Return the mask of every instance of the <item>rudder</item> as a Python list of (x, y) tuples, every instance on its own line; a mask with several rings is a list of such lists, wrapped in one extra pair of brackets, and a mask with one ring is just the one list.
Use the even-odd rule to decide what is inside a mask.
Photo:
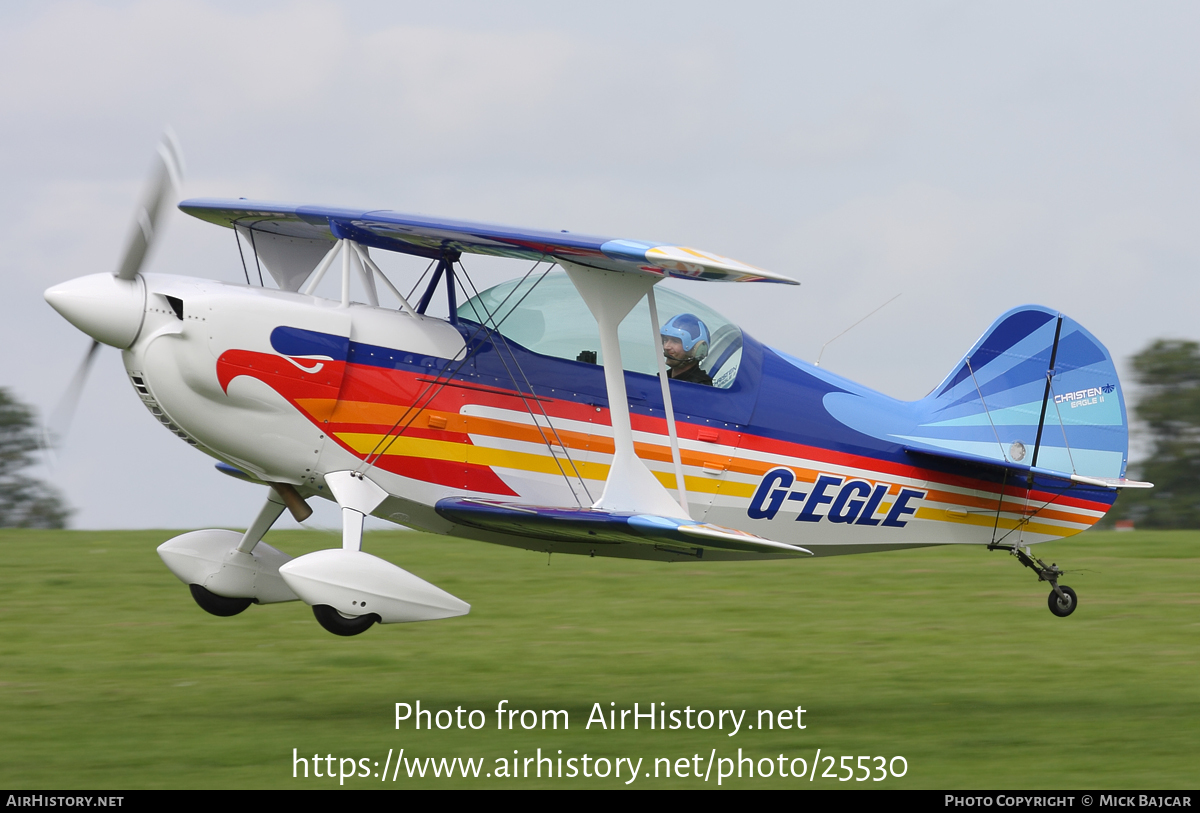
[(1124, 478), (1127, 460), (1128, 428), (1124, 398), (1113, 360), (1105, 347), (1079, 323), (1057, 311), (1029, 304), (1004, 313), (969, 351), (944, 381), (921, 402), (920, 440), (932, 446), (1007, 463), (1014, 463), (1096, 478)]

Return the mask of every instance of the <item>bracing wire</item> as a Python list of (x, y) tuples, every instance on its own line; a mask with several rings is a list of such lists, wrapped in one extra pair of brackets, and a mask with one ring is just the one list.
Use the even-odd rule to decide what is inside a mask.
[(992, 540), (991, 545), (997, 544), (996, 534), (998, 533), (999, 521), (1003, 508), (1003, 503), (1009, 472), (1007, 467), (1003, 469), (1003, 478), (998, 500), (996, 516), (994, 522)]
[(1064, 440), (1064, 444), (1066, 448), (1073, 475), (1078, 473), (1073, 460), (1073, 454), (1070, 447), (1058, 402), (1054, 392), (1053, 385), (1051, 379), (1050, 386), (1050, 392), (1054, 399), (1054, 403), (1056, 412)]
[(257, 251), (253, 225), (248, 227), (252, 246), (252, 250), (255, 256), (257, 272), (260, 282), (260, 287), (265, 287), (263, 279), (261, 264)]
[[(525, 383), (549, 429), (584, 491), (590, 502), (594, 501), (578, 468), (570, 454), (568, 445), (562, 439), (541, 402), (537, 397), (532, 384), (529, 380), (506, 337), (499, 332), (494, 314), (488, 312), (480, 297), (478, 290), (466, 270), (460, 259), (459, 266), (474, 295), (471, 301), (479, 301), (487, 317), (486, 322), (481, 322), (486, 326), (489, 322), (495, 324), (494, 328), (489, 329), (489, 336), (496, 344), (498, 350), (502, 343)], [(558, 457), (539, 420), (522, 393), (522, 400), (547, 448), (564, 478), (576, 502), (582, 507), (571, 480)], [(519, 394), (523, 391), (501, 353), (497, 352), (497, 355), (517, 389)], [(515, 311), (537, 284), (536, 282), (503, 318), (500, 323)]]
[(248, 273), (248, 269), (245, 262), (244, 255), (240, 241), (240, 235), (238, 234), (238, 230), (235, 224), (233, 229), (240, 259), (243, 266), (246, 284), (250, 286), (250, 279)]
[[(1027, 525), (1044, 510), (1057, 502), (1060, 497), (1064, 496), (1064, 493), (1055, 494), (1053, 498), (1042, 504), (1031, 512), (1029, 509), (1029, 496), (1032, 492), (1032, 488), (1026, 488), (1026, 501), (1022, 513), (1022, 517), (1018, 520), (1016, 525), (997, 540), (991, 544), (997, 545), (1003, 542), (1008, 536), (1017, 531), (1021, 531), (1022, 537), (1025, 526)], [(1070, 487), (1073, 488), (1074, 484)]]
[(965, 361), (980, 398), (985, 411), (1004, 460), (1008, 462), (1009, 458), (1000, 439), (994, 423), (992, 420), (990, 413), (980, 387), (970, 363), (970, 356)]
[[(383, 435), (356, 470), (360, 474), (370, 467), (389, 450), (398, 438), (404, 434), (422, 410), (428, 406), (462, 368), (478, 348), (473, 346), (474, 341), (485, 328), (480, 324), (467, 339), (463, 347), (437, 374), (416, 397), (387, 432)], [(520, 286), (545, 259), (539, 259), (500, 304), (501, 309)], [(533, 287), (550, 271), (552, 263), (537, 281)], [(447, 376), (445, 382), (441, 380), (443, 375)]]
[(897, 294), (844, 330), (823, 344), (820, 349), (815, 366), (819, 367), (824, 350), (828, 345), (844, 335), (901, 296), (903, 292)]
[[(448, 363), (445, 370), (439, 372), (435, 378), (422, 391), (391, 428), (388, 433), (384, 435), (364, 460), (364, 464), (359, 466), (360, 473), (376, 461), (389, 450), (391, 446), (410, 426), (423, 409), (429, 405), (449, 382), (468, 361), (475, 350), (471, 349), (472, 344), (484, 328), (481, 324), (468, 338), (460, 353), (466, 351), (466, 355), (459, 361), (457, 353), (450, 361), (450, 365), (457, 361), (458, 365), (451, 370)], [(541, 262), (540, 259), (522, 279), (518, 286), (534, 271)], [(501, 304), (502, 308), (514, 292), (510, 293)], [(441, 375), (448, 370), (446, 381), (441, 381)], [(390, 438), (381, 450), (380, 447), (386, 438)], [(399, 432), (394, 431), (404, 422)], [(433, 390), (436, 385), (437, 389)]]
[(435, 258), (429, 264), (417, 280), (407, 296), (406, 299), (411, 301), (411, 299), (417, 288), (437, 261)]

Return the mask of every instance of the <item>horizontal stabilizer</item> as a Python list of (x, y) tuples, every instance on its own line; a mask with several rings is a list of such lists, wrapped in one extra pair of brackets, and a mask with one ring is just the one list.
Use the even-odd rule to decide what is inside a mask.
[(444, 498), (435, 505), (438, 514), (455, 523), (490, 531), (561, 542), (632, 543), (643, 544), (670, 543), (724, 550), (766, 554), (812, 555), (811, 551), (798, 546), (777, 542), (744, 532), (695, 521), (657, 515), (609, 511), (600, 509), (533, 506), (469, 498)]
[(1111, 489), (1132, 488), (1153, 488), (1153, 483), (1117, 478), (1106, 478), (1086, 476), (1039, 467), (1033, 467), (1022, 463), (1001, 461), (996, 459), (957, 451), (906, 446), (905, 451), (910, 454), (935, 457), (997, 470), (1005, 470), (1025, 477), (1031, 473), (1035, 476), (1065, 482)]

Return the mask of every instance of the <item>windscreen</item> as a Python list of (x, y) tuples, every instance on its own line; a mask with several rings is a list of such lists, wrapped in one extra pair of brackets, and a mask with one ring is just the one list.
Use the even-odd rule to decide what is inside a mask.
[[(575, 361), (603, 363), (597, 324), (565, 272), (552, 272), (535, 285), (535, 279), (506, 282), (486, 290), (459, 307), (457, 313), (460, 318), (499, 327), (500, 334), (535, 353)], [(654, 289), (660, 326), (667, 326), (673, 318), (682, 316), (676, 323), (692, 325), (691, 315), (702, 324), (707, 337), (706, 350), (699, 366), (712, 378), (714, 387), (729, 388), (736, 377), (742, 354), (742, 334), (738, 327), (710, 308), (660, 284)], [(620, 325), (618, 331), (624, 369), (654, 376), (658, 371), (657, 355), (662, 352), (661, 339), (652, 335), (648, 302), (644, 297)]]

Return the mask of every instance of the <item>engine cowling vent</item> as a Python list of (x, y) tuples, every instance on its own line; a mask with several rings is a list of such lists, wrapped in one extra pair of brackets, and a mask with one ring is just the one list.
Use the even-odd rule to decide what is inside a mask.
[[(131, 371), (129, 375), (131, 382), (142, 401), (154, 417), (175, 435), (191, 445), (196, 446), (201, 445), (183, 430), (172, 422), (155, 399), (143, 375), (137, 371)], [(180, 303), (180, 311), (182, 311), (182, 303)]]

